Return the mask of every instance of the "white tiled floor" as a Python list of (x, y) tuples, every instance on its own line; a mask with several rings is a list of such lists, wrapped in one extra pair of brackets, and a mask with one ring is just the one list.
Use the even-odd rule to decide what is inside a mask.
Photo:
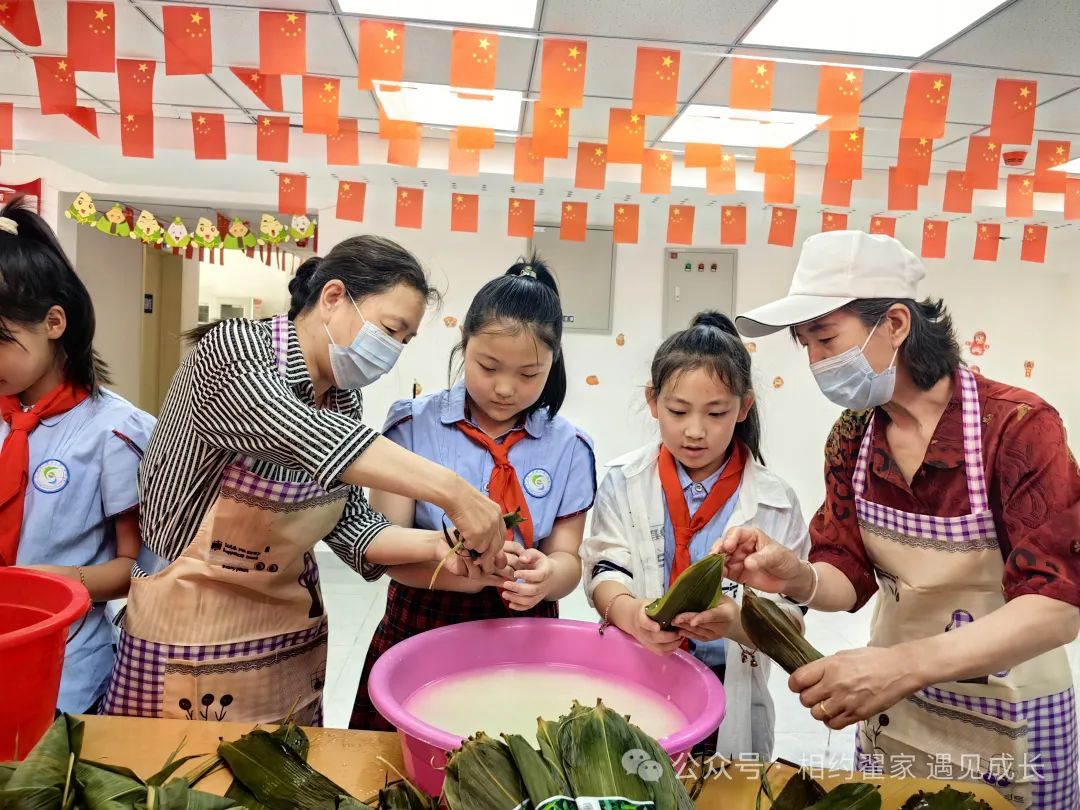
[[(370, 640), (383, 614), (387, 582), (385, 578), (378, 583), (366, 583), (331, 554), (320, 552), (319, 557), (323, 593), (330, 619), (330, 639), (325, 716), (328, 727), (347, 727), (353, 699)], [(828, 755), (826, 760), (832, 767), (849, 768), (853, 757), (854, 730), (830, 733), (823, 725), (814, 720), (786, 685), (787, 675), (774, 665), (770, 685), (776, 708), (776, 737), (774, 755), (795, 762), (822, 763), (821, 756)], [(872, 603), (857, 614), (811, 614), (806, 634), (817, 649), (828, 654), (865, 645), (868, 638)], [(580, 589), (560, 604), (563, 618), (593, 621), (597, 618)], [(1070, 650), (1074, 674), (1080, 674), (1079, 649), (1075, 643)]]

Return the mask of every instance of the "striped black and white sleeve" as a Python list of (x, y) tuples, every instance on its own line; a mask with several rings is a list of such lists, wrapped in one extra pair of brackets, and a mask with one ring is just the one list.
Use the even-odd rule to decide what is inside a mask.
[(341, 519), (335, 527), (324, 540), (334, 553), (344, 562), (368, 581), (376, 581), (387, 571), (386, 566), (377, 565), (367, 562), (362, 555), (377, 534), (392, 525), (383, 515), (374, 510), (367, 501), (361, 487), (354, 487), (349, 497)]
[(224, 322), (209, 332), (195, 348), (193, 359), (194, 408), (193, 421), (196, 434), (209, 445), (285, 466), (303, 468), (326, 490), (337, 483), (341, 474), (380, 435), (357, 419), (335, 411), (317, 409), (301, 401), (279, 375), (269, 332), (254, 321), (231, 320)]

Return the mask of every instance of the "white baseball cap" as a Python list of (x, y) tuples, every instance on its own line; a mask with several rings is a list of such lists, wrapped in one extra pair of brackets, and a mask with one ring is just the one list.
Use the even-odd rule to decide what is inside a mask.
[(848, 230), (815, 234), (804, 242), (787, 297), (737, 316), (735, 323), (739, 332), (748, 337), (760, 337), (822, 317), (856, 300), (873, 298), (916, 299), (916, 287), (925, 275), (925, 267), (919, 258), (892, 237)]

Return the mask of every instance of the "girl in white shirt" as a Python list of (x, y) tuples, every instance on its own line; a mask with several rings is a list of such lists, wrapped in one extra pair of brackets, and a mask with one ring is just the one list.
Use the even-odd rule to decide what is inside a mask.
[[(661, 439), (611, 462), (597, 494), (591, 531), (582, 548), (587, 596), (605, 621), (629, 634), (657, 654), (668, 655), (685, 645), (724, 682), (728, 712), (715, 740), (706, 740), (707, 747), (724, 756), (772, 758), (775, 714), (767, 686), (770, 661), (752, 647), (740, 624), (741, 585), (724, 580), (725, 599), (712, 611), (678, 616), (669, 632), (646, 617), (644, 607), (662, 595), (685, 568), (704, 557), (728, 528), (756, 525), (805, 558), (809, 550), (809, 535), (795, 495), (787, 484), (763, 465), (760, 450), (760, 424), (752, 389), (750, 356), (729, 318), (716, 312), (699, 313), (689, 328), (666, 339), (653, 359), (646, 401), (659, 426)], [(767, 595), (778, 602), (802, 626), (802, 609), (780, 597)]]

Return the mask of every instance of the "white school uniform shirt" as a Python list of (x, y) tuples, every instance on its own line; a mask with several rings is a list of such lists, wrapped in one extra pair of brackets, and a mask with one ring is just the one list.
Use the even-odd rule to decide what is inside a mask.
[[(660, 598), (668, 585), (663, 579), (666, 511), (658, 469), (659, 443), (652, 443), (612, 461), (598, 490), (590, 532), (581, 549), (586, 591), (591, 605), (596, 587), (603, 581), (615, 581), (625, 586), (636, 598)], [(725, 686), (728, 708), (717, 739), (717, 754), (733, 758), (755, 754), (771, 760), (776, 713), (767, 687), (771, 661), (763, 654), (745, 655), (740, 645), (727, 639)], [(751, 458), (747, 459), (734, 509), (727, 523), (728, 528), (752, 525), (805, 559), (811, 547), (808, 530), (793, 490), (781, 478)], [(802, 610), (781, 596), (762, 594), (776, 602), (802, 626)], [(739, 586), (734, 599), (741, 604), (743, 586)], [(734, 583), (725, 582), (727, 593), (732, 593)]]

